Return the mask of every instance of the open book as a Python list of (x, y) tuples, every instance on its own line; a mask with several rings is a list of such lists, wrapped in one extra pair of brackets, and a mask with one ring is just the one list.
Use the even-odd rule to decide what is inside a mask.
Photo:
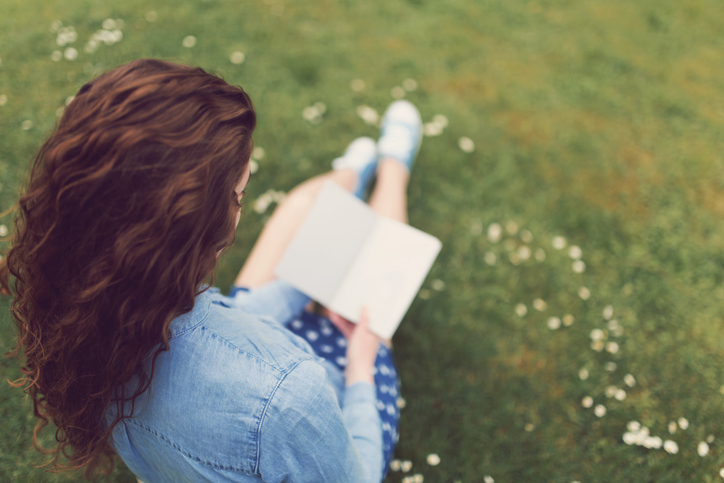
[(332, 182), (326, 182), (306, 218), (290, 243), (276, 269), (276, 275), (328, 308), (351, 321), (358, 323), (362, 307), (367, 307), (372, 331), (386, 339), (391, 338), (412, 302), (439, 252), (442, 245), (437, 238), (402, 223), (376, 215), (367, 205)]

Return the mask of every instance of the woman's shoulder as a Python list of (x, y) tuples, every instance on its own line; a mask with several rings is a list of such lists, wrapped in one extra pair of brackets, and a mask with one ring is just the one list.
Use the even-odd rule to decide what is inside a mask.
[(126, 427), (140, 438), (153, 437), (160, 443), (153, 450), (174, 460), (181, 455), (214, 467), (236, 460), (234, 470), (255, 473), (258, 455), (259, 432), (270, 406), (281, 407), (304, 406), (304, 393), (312, 387), (325, 384), (325, 371), (317, 362), (317, 357), (302, 350), (284, 334), (286, 329), (272, 321), (265, 321), (236, 308), (217, 303), (212, 293), (199, 295), (193, 310), (180, 319), (172, 321), (169, 350), (161, 353), (156, 361), (150, 390)]
[(251, 314), (233, 304), (232, 300), (217, 293), (208, 293), (204, 292), (197, 297), (194, 309), (182, 319), (174, 320), (171, 325), (169, 341), (171, 349), (197, 345), (196, 349), (212, 360), (222, 359), (226, 362), (237, 359), (243, 362), (253, 358), (258, 364), (267, 365), (271, 371), (282, 375), (303, 360), (319, 360), (308, 343), (272, 319)]

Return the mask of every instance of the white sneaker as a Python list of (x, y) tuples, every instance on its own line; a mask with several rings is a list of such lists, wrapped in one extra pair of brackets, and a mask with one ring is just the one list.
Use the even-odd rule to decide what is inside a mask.
[(392, 103), (385, 111), (382, 122), (380, 139), (377, 144), (377, 150), (379, 158), (391, 157), (399, 161), (410, 171), (421, 144), (423, 131), (421, 115), (415, 106), (407, 100), (399, 100)]

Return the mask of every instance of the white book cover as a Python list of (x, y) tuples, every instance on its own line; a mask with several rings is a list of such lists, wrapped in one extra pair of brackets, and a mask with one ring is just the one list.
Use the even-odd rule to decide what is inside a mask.
[(367, 205), (332, 182), (326, 182), (310, 211), (287, 248), (276, 269), (276, 275), (328, 308), (355, 323), (359, 321), (362, 307), (367, 307), (370, 320), (370, 329), (382, 338), (391, 339), (423, 282), (442, 246), (438, 239), (408, 225), (376, 215)]

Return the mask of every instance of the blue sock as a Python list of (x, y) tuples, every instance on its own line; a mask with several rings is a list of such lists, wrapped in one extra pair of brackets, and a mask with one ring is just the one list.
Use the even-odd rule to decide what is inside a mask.
[(352, 169), (358, 174), (358, 182), (353, 194), (358, 198), (363, 200), (365, 192), (376, 173), (377, 165), (377, 149), (375, 141), (368, 137), (362, 137), (354, 140), (346, 149), (342, 157), (336, 158), (332, 164), (334, 170), (345, 169)]

